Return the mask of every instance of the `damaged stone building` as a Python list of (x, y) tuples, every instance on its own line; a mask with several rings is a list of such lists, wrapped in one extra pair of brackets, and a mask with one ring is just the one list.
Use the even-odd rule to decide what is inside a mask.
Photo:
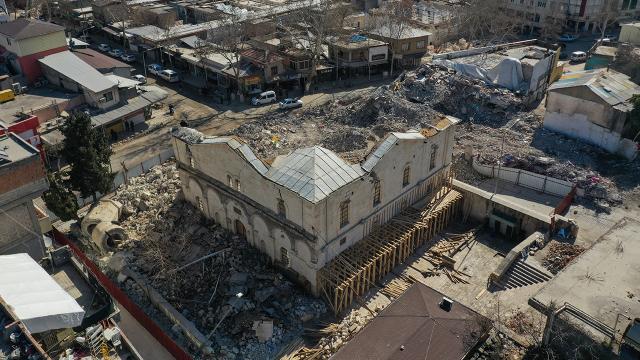
[(239, 138), (226, 136), (209, 137), (189, 128), (174, 129), (172, 140), (185, 199), (201, 210), (205, 215), (230, 231), (245, 237), (249, 243), (264, 252), (274, 263), (316, 295), (318, 291), (317, 274), (329, 261), (409, 206), (441, 188), (449, 177), (454, 141), (455, 125), (460, 121), (452, 116), (433, 121), (433, 126), (420, 130), (388, 133), (360, 163), (348, 163), (331, 150), (318, 146), (301, 148), (269, 160), (258, 159), (250, 147)]

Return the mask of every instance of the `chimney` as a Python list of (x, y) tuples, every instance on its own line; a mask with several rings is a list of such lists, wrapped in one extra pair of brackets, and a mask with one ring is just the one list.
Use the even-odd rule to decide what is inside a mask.
[(439, 305), (441, 309), (442, 309), (447, 312), (450, 312), (454, 303), (455, 302), (451, 299), (447, 297), (443, 297), (442, 300)]

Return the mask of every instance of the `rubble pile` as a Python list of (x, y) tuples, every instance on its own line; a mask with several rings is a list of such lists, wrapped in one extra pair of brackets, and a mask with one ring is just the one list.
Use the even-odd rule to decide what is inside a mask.
[[(200, 211), (181, 199), (178, 176), (174, 163), (169, 162), (153, 168), (145, 175), (130, 179), (129, 185), (120, 187), (114, 199), (124, 204), (126, 216), (121, 223), (131, 239), (122, 245), (119, 253), (126, 259), (126, 266), (143, 277), (169, 303), (186, 318), (193, 322), (201, 334), (208, 334), (218, 325), (211, 338), (213, 342), (213, 353), (207, 356), (217, 359), (267, 359), (273, 357), (281, 347), (303, 333), (302, 323), (318, 318), (328, 310), (323, 302), (304, 293), (269, 264), (267, 257), (250, 246), (245, 240), (230, 234), (201, 215)], [(146, 299), (145, 293), (133, 280), (126, 280), (120, 286), (150, 315), (180, 340), (179, 327), (170, 325)], [(272, 332), (259, 340), (253, 324), (258, 321), (272, 323)]]
[(543, 266), (547, 268), (551, 273), (556, 274), (569, 264), (571, 261), (585, 251), (585, 248), (579, 245), (557, 242), (559, 241), (552, 240), (549, 245), (549, 249), (547, 254), (543, 260)]
[(526, 352), (526, 349), (518, 344), (502, 333), (492, 330), (486, 341), (481, 345), (478, 348), (474, 353), (470, 354), (469, 359), (474, 360), (512, 359), (519, 359), (523, 358)]

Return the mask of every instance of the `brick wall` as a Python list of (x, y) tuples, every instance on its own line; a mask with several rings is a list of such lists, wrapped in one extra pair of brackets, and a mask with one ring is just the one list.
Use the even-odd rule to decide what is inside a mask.
[(5, 193), (41, 179), (45, 177), (44, 169), (38, 156), (35, 156), (27, 161), (20, 163), (16, 166), (10, 166), (5, 169), (0, 169), (0, 195)]

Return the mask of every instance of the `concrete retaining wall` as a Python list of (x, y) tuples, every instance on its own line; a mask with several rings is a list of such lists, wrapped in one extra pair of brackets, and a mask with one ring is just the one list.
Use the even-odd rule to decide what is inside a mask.
[(474, 160), (472, 166), (477, 172), (487, 177), (495, 178), (499, 177), (501, 179), (518, 185), (536, 190), (545, 193), (562, 197), (566, 196), (570, 192), (574, 185), (572, 183), (562, 180), (524, 170), (504, 167), (500, 167), (493, 165), (486, 165), (480, 164)]

